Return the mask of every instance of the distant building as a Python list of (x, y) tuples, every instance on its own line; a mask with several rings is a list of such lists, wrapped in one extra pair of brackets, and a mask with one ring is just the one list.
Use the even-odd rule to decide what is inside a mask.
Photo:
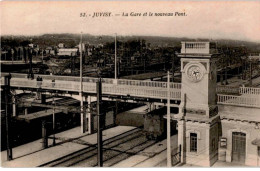
[[(85, 44), (83, 42), (82, 45), (82, 52), (85, 52), (86, 51)], [(81, 50), (81, 46), (79, 45), (78, 45), (75, 47), (79, 49), (79, 53)]]
[(59, 49), (58, 54), (58, 56), (76, 56), (78, 53), (78, 49), (76, 48), (61, 48), (63, 49)]
[(29, 46), (27, 47), (35, 48), (39, 48), (39, 45), (38, 45), (31, 43), (27, 45)]
[(87, 56), (92, 56), (93, 48), (94, 47), (88, 47), (87, 50)]
[(46, 54), (50, 54), (50, 52), (52, 49), (52, 47), (47, 47), (45, 50)]
[(64, 43), (59, 43), (58, 46), (58, 48), (65, 48), (65, 47)]
[(55, 53), (56, 55), (55, 50), (50, 50), (49, 53), (51, 55), (55, 55)]
[(32, 43), (27, 45), (32, 48), (34, 47), (34, 44), (33, 45)]
[(254, 60), (260, 62), (260, 53), (257, 55), (251, 55), (249, 56), (249, 60)]

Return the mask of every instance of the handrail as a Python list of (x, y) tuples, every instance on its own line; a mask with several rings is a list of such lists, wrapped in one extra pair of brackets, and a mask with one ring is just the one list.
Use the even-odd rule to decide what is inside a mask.
[[(122, 79), (118, 79), (117, 82), (117, 84), (122, 85), (129, 86), (137, 86), (154, 87), (158, 87), (167, 88), (167, 83), (165, 82), (152, 81), (140, 80), (134, 80)], [(43, 75), (35, 74), (35, 78), (39, 76), (44, 80), (53, 80), (68, 81), (72, 81), (79, 82), (81, 78), (77, 77), (67, 76), (59, 76)], [(90, 77), (83, 77), (83, 82), (97, 82), (98, 78)], [(27, 80), (27, 76), (26, 74), (16, 73), (12, 73), (12, 77), (15, 78), (26, 78)], [(114, 79), (108, 78), (102, 78), (103, 83), (108, 84), (112, 84), (114, 83)], [(170, 88), (181, 89), (181, 83), (170, 83)], [(2, 73), (2, 75), (6, 75), (9, 73)]]
[[(104, 94), (129, 96), (128, 95), (135, 97), (153, 98), (158, 99), (166, 99), (167, 97), (167, 89), (165, 86), (164, 88), (160, 87), (149, 87), (132, 85), (112, 84), (108, 83), (104, 83), (102, 87), (103, 87), (103, 90), (102, 90)], [(10, 83), (12, 87), (18, 87), (37, 88), (48, 89), (52, 90), (75, 91), (79, 91), (80, 82), (70, 81), (66, 81), (56, 80), (55, 83), (50, 80), (37, 81), (34, 79), (35, 80), (28, 79), (24, 82), (24, 78), (16, 78), (10, 80)], [(96, 91), (96, 83), (94, 82), (83, 82), (83, 91), (86, 92), (91, 93), (95, 93)], [(181, 96), (181, 92), (180, 89), (176, 89), (172, 88), (170, 91), (170, 95), (171, 99), (176, 100), (180, 100)]]
[[(118, 95), (138, 97), (150, 98), (161, 99), (167, 99), (167, 82), (145, 81), (134, 80), (118, 79), (116, 84), (113, 79), (105, 78), (103, 80), (103, 93), (105, 94)], [(217, 104), (228, 104), (241, 106), (260, 107), (260, 88), (244, 87), (217, 86), (218, 99)], [(15, 74), (15, 76), (10, 80), (11, 86), (16, 87), (39, 88), (58, 90), (71, 91), (79, 91), (79, 87), (80, 83), (77, 78), (65, 77), (70, 79), (68, 80), (60, 79), (64, 76), (59, 76), (54, 78), (60, 78), (54, 81), (53, 83), (52, 76), (45, 76), (42, 81), (38, 81), (25, 78), (26, 74)], [(96, 82), (97, 78), (85, 77), (84, 76), (83, 89), (84, 92), (92, 93), (96, 93)], [(170, 98), (173, 100), (181, 100), (181, 83), (170, 83)], [(222, 93), (237, 93), (241, 96), (235, 95), (227, 95)], [(1, 81), (1, 85), (4, 85), (4, 79), (2, 74)]]
[(242, 94), (247, 94), (260, 95), (260, 88), (250, 87), (240, 87), (239, 89), (239, 93)]
[(254, 97), (238, 96), (229, 95), (217, 94), (218, 98), (217, 103), (220, 104), (226, 104), (242, 106), (255, 107), (260, 107), (260, 98), (258, 97)]
[(239, 87), (232, 86), (218, 85), (217, 84), (216, 91), (218, 94), (221, 94), (225, 93), (230, 94), (239, 94), (240, 93), (239, 88)]

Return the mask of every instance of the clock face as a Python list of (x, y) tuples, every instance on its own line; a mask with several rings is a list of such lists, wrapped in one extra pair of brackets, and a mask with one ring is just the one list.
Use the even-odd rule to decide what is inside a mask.
[(196, 65), (194, 65), (190, 66), (187, 70), (187, 75), (190, 80), (194, 82), (197, 82), (201, 80), (203, 76), (203, 75), (202, 71), (200, 67)]

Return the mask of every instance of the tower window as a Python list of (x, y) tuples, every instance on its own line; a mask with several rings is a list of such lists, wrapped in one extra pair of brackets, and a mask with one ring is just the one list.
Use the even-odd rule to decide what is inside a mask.
[(195, 133), (190, 133), (190, 152), (197, 152), (197, 134)]

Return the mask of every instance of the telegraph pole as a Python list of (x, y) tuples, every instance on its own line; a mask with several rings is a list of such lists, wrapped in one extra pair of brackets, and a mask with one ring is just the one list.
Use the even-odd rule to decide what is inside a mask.
[(117, 35), (115, 32), (115, 79), (117, 79)]
[(97, 99), (97, 128), (98, 130), (97, 134), (98, 150), (98, 165), (99, 167), (103, 167), (103, 150), (102, 133), (103, 127), (102, 122), (103, 124), (102, 119), (103, 119), (102, 115), (103, 115), (101, 111), (102, 92), (102, 85), (101, 78), (99, 78), (97, 84), (96, 83)]
[(249, 81), (249, 85), (252, 86), (252, 76), (253, 72), (252, 65), (252, 61), (253, 60), (249, 59), (250, 65), (250, 71), (249, 78), (250, 76)]
[(81, 133), (85, 133), (85, 117), (83, 107), (84, 107), (83, 104), (83, 90), (82, 75), (83, 66), (82, 61), (82, 31), (81, 33), (80, 44), (79, 49), (80, 47), (80, 90), (79, 94), (80, 98), (80, 103), (81, 119)]
[(44, 63), (43, 60), (43, 48), (42, 51), (42, 63)]
[(172, 61), (172, 82), (174, 82), (175, 66), (175, 62), (174, 64), (175, 58), (175, 50), (174, 53)]
[(57, 145), (56, 144), (55, 135), (55, 108), (56, 106), (54, 96), (53, 98), (53, 146)]
[(9, 161), (13, 159), (12, 152), (11, 138), (9, 133), (10, 133), (10, 105), (9, 103), (10, 99), (9, 101), (10, 97), (9, 99), (10, 93), (10, 82), (11, 76), (10, 74), (4, 77), (5, 81), (5, 100), (6, 106), (4, 107), (6, 107), (5, 111), (6, 117), (5, 115), (6, 119), (6, 136), (7, 146), (6, 144), (7, 148), (7, 160)]
[(29, 78), (33, 79), (34, 77), (33, 71), (32, 68), (32, 61), (33, 49), (31, 48), (29, 48), (29, 71), (28, 78)]
[(171, 124), (170, 111), (170, 73), (168, 70), (167, 77), (167, 167), (172, 167), (171, 158), (171, 131), (170, 122)]

